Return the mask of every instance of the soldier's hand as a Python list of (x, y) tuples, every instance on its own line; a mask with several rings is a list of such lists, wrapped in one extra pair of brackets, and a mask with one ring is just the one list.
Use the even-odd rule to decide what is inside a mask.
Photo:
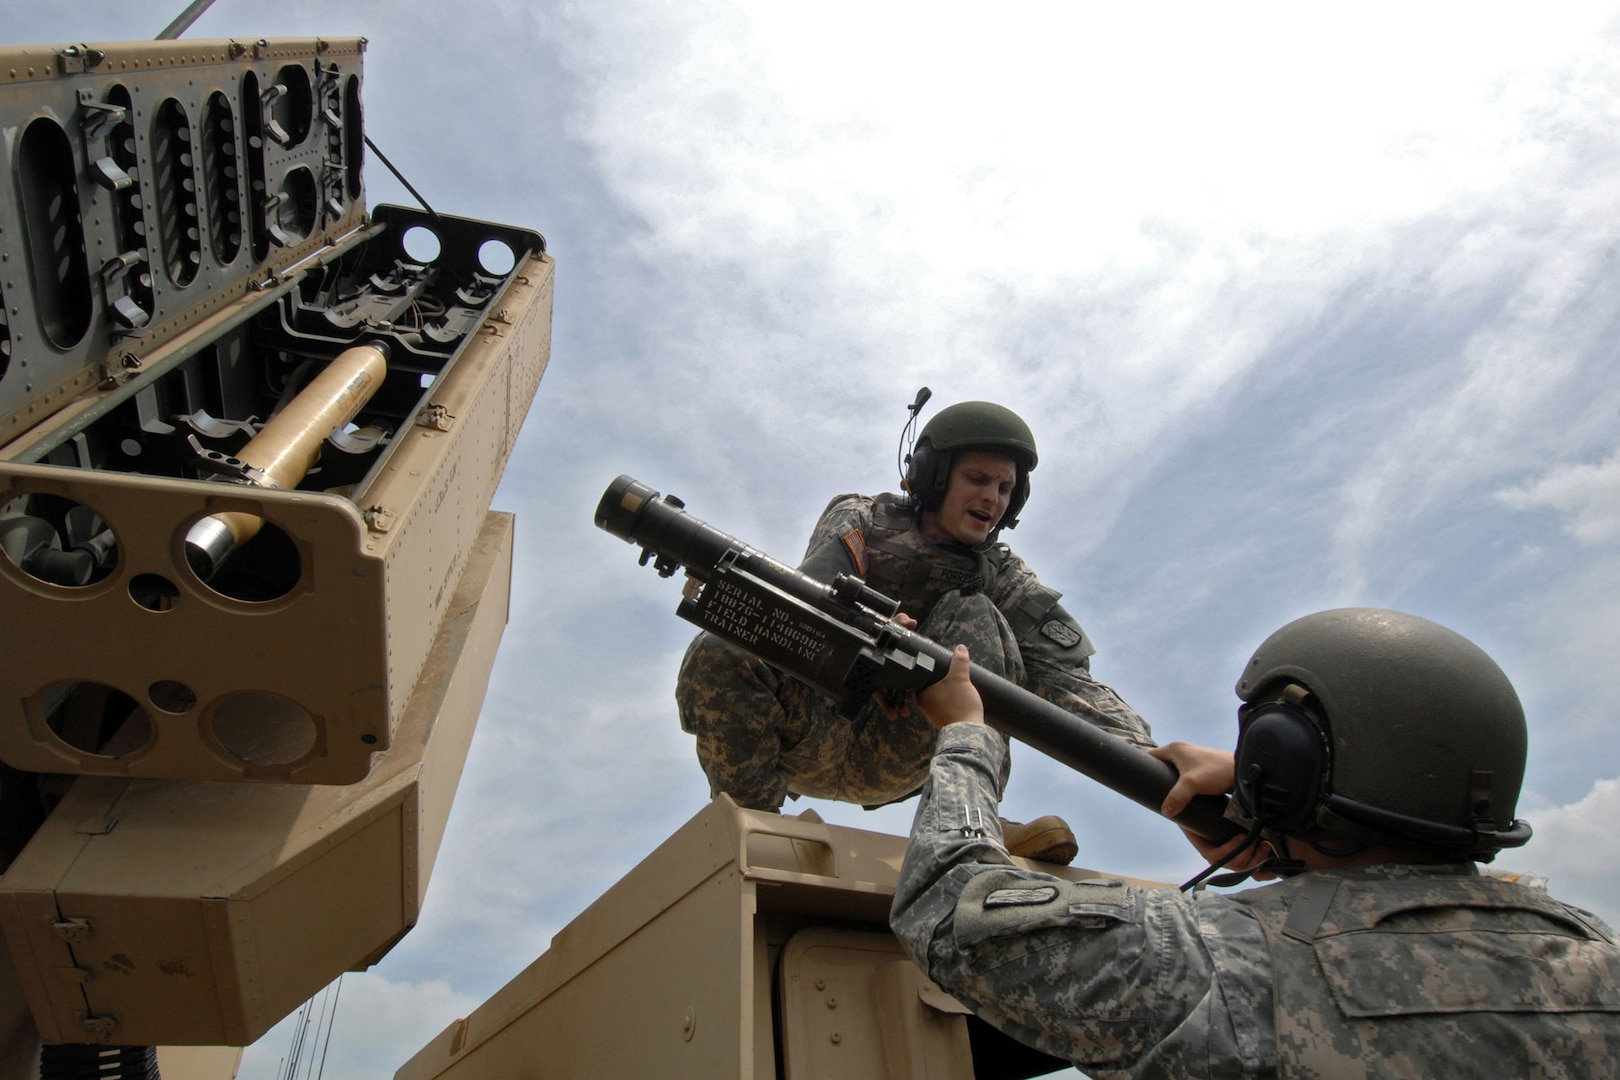
[[(874, 693), (873, 698), (890, 721), (916, 715), (921, 711), (917, 706), (915, 693), (911, 691), (879, 691)], [(903, 612), (897, 612), (892, 620), (907, 630), (915, 630), (918, 624), (915, 619)]]
[[(1172, 819), (1184, 810), (1194, 796), (1205, 794), (1221, 795), (1231, 791), (1235, 781), (1234, 756), (1229, 752), (1182, 742), (1173, 742), (1162, 747), (1147, 748), (1149, 754), (1174, 766), (1180, 775), (1161, 805), (1161, 814)], [(1208, 863), (1220, 862), (1234, 871), (1250, 870), (1272, 856), (1271, 844), (1263, 841), (1228, 862), (1224, 857), (1241, 844), (1241, 838), (1216, 845), (1191, 832), (1183, 830), (1188, 840)], [(1261, 873), (1254, 875), (1258, 881), (1273, 875)]]
[(1179, 774), (1174, 785), (1163, 801), (1160, 811), (1165, 817), (1174, 818), (1185, 809), (1194, 796), (1202, 794), (1226, 794), (1233, 789), (1235, 778), (1234, 758), (1230, 752), (1183, 742), (1173, 742), (1161, 747), (1149, 747), (1147, 753), (1173, 766)]
[(893, 721), (919, 714), (921, 710), (917, 707), (916, 694), (912, 691), (889, 690), (891, 691), (876, 691), (873, 695), (874, 700), (889, 720)]
[(957, 722), (984, 723), (983, 702), (970, 677), (970, 656), (967, 646), (958, 643), (953, 652), (950, 667), (944, 679), (924, 689), (917, 699), (925, 718), (933, 727), (940, 728)]

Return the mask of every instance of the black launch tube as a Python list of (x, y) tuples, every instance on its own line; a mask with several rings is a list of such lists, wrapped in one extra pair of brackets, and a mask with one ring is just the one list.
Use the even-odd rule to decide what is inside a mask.
[[(779, 562), (685, 512), (680, 503), (623, 474), (609, 486), (596, 509), (595, 525), (644, 549), (643, 562), (655, 555), (658, 572), (668, 577), (678, 565), (700, 581), (707, 581), (721, 563), (757, 576), (791, 596), (842, 621), (851, 630), (909, 652), (933, 658), (933, 677), (924, 677), (922, 686), (944, 676), (953, 650), (890, 621), (886, 615), (842, 601), (836, 586), (823, 583)], [(999, 730), (1157, 813), (1177, 777), (1176, 769), (1133, 744), (974, 664), (970, 675), (983, 700), (987, 722)], [(1243, 830), (1223, 815), (1228, 801), (1226, 796), (1200, 795), (1175, 820), (1177, 824), (1217, 844), (1237, 836)]]

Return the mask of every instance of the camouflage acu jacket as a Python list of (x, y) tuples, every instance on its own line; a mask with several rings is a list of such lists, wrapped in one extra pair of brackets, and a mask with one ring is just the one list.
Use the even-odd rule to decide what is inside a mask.
[(954, 590), (985, 593), (1006, 618), (1018, 642), (1028, 690), (1065, 709), (1142, 745), (1152, 745), (1149, 725), (1109, 687), (1091, 678), (1089, 657), (1096, 651), (1082, 628), (1059, 601), (1062, 594), (1043, 585), (1030, 568), (1003, 543), (976, 549), (957, 543), (938, 544), (923, 536), (904, 500), (894, 495), (866, 496), (849, 494), (836, 497), (821, 514), (799, 569), (826, 582), (840, 573), (856, 573), (879, 591), (900, 602), (902, 611), (921, 622), (943, 594)]
[(1481, 875), (1471, 863), (1453, 867), (1385, 866), (1318, 872), (1232, 897), (1256, 914), (1272, 954), (1281, 1075), (1293, 1077), (1485, 1075), (1557, 1079), (1613, 1077), (1620, 1071), (1620, 958), (1612, 932), (1596, 917), (1515, 882)]
[(1601, 922), (1523, 886), (1478, 877), (1470, 867), (1392, 868), (1320, 872), (1231, 896), (1144, 888), (1113, 879), (1073, 882), (1014, 866), (1000, 844), (996, 812), (1001, 745), (982, 725), (956, 724), (941, 732), (897, 888), (890, 922), (903, 945), (929, 976), (1002, 1030), (1097, 1077), (1378, 1077), (1529, 1076), (1550, 1078), (1612, 1076), (1620, 1038), (1620, 954)]

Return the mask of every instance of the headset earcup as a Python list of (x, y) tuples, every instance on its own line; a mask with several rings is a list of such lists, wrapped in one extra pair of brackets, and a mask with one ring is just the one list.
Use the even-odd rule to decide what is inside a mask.
[(943, 504), (949, 481), (949, 469), (951, 454), (938, 451), (928, 442), (922, 442), (915, 447), (907, 459), (906, 483), (910, 493), (924, 511), (936, 510)]
[(1257, 706), (1243, 718), (1235, 755), (1236, 793), (1241, 809), (1264, 825), (1290, 835), (1302, 835), (1314, 827), (1329, 768), (1326, 740), (1320, 726), (1302, 710), (1281, 702)]

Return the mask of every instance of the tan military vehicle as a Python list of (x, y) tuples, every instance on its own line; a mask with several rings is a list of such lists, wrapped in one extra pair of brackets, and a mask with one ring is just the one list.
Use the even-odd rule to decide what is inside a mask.
[[(395, 1080), (490, 1080), (516, 1077), (722, 1080), (1016, 1080), (1066, 1069), (1068, 1065), (1001, 1035), (925, 978), (888, 929), (888, 915), (906, 839), (822, 823), (812, 811), (798, 817), (742, 809), (721, 795), (554, 937), (550, 949), (470, 1015), (455, 1022), (399, 1069)], [(1082, 879), (1096, 872), (1041, 864), (1043, 871)]]
[(364, 202), (363, 38), (154, 42), (0, 49), (0, 603), (8, 634), (0, 669), (0, 1078), (100, 1076), (231, 1077), (240, 1051), (246, 1045), (340, 973), (373, 964), (415, 923), (506, 617), (513, 520), (488, 506), (548, 357), (553, 265), (535, 231)]

